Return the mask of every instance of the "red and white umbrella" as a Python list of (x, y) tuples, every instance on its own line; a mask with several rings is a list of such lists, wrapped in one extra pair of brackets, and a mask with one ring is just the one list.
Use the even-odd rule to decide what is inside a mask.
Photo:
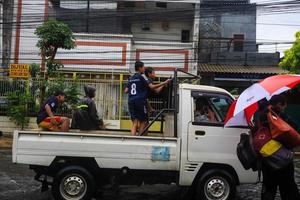
[(258, 108), (258, 101), (264, 98), (270, 99), (273, 95), (279, 94), (288, 90), (300, 83), (300, 75), (289, 75), (277, 75), (269, 77), (265, 79), (258, 83), (254, 84), (248, 88), (239, 96), (237, 100), (234, 101), (230, 107), (225, 120), (225, 126), (243, 126), (249, 124), (253, 115)]

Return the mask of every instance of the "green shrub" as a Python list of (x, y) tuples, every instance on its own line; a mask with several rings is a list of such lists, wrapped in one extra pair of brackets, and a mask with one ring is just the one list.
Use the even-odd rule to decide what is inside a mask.
[(40, 65), (36, 64), (37, 63), (32, 63), (29, 68), (29, 71), (32, 78), (35, 78), (40, 71)]
[(9, 92), (7, 95), (7, 116), (8, 114), (10, 120), (14, 122), (16, 125), (21, 127), (21, 129), (24, 129), (24, 127), (27, 127), (29, 123), (28, 110), (29, 104), (33, 102), (33, 100), (30, 95), (25, 93), (18, 90), (17, 91)]

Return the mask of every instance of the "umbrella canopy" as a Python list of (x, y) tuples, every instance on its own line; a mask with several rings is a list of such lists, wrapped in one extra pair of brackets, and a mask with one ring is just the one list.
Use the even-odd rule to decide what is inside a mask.
[(269, 77), (265, 79), (258, 83), (254, 84), (245, 90), (231, 106), (227, 114), (224, 126), (241, 126), (248, 125), (253, 115), (258, 109), (258, 101), (264, 98), (270, 99), (273, 95), (279, 94), (292, 88), (300, 83), (300, 75), (289, 75), (277, 75)]

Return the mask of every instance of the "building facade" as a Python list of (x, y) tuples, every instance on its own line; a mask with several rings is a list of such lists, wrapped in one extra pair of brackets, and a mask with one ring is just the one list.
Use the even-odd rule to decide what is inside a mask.
[(253, 83), (268, 76), (283, 72), (278, 66), (280, 58), (278, 53), (259, 53), (258, 48), (256, 34), (256, 4), (252, 4), (249, 0), (202, 0), (200, 7), (200, 25), (199, 48), (199, 63), (198, 70), (202, 77), (201, 82), (203, 84), (218, 86), (230, 90), (236, 87), (241, 91)]
[(200, 14), (201, 18), (200, 23), (200, 45), (201, 59), (207, 61), (212, 62), (210, 61), (216, 62), (221, 59), (217, 54), (231, 52), (257, 52), (256, 43), (256, 4), (249, 4), (249, 0), (230, 0), (232, 1), (226, 0), (215, 1), (209, 0), (204, 0), (201, 4), (201, 9)]
[(42, 0), (38, 2), (31, 0), (15, 0), (14, 15), (17, 25), (13, 27), (12, 52), (12, 63), (37, 63), (42, 64), (41, 58), (36, 44), (38, 39), (34, 34), (34, 30), (46, 20), (52, 18), (62, 21), (69, 25), (74, 33), (76, 40), (76, 48), (72, 50), (59, 50), (57, 54), (56, 59), (60, 60), (64, 65), (64, 71), (73, 71), (117, 73), (127, 73), (133, 71), (133, 64), (135, 60), (140, 59), (148, 66), (155, 67), (158, 74), (162, 76), (169, 76), (171, 72), (174, 68), (182, 69), (191, 73), (197, 73), (199, 22), (199, 1), (195, 0), (186, 0), (178, 1), (174, 0), (131, 1), (63, 0)]

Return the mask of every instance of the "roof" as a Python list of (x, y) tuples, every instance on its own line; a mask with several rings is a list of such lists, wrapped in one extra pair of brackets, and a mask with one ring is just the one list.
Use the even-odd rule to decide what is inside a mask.
[(219, 1), (221, 0), (217, 1), (215, 0), (205, 1), (205, 0), (201, 2), (201, 6), (204, 7), (213, 7), (217, 8), (216, 7), (220, 8), (220, 7), (222, 8), (231, 7), (231, 8), (235, 6), (243, 7), (247, 6), (245, 7), (251, 7), (255, 8), (256, 6), (256, 4), (254, 3), (250, 3), (246, 1)]
[(286, 71), (276, 66), (243, 66), (239, 65), (219, 64), (199, 64), (199, 69), (200, 73), (226, 73), (245, 74), (277, 74), (286, 73)]
[(189, 84), (183, 83), (185, 84), (180, 84), (179, 87), (183, 89), (194, 90), (198, 90), (210, 92), (214, 92), (223, 93), (227, 94), (231, 96), (231, 94), (227, 91), (221, 88), (217, 87), (203, 85), (199, 85)]

